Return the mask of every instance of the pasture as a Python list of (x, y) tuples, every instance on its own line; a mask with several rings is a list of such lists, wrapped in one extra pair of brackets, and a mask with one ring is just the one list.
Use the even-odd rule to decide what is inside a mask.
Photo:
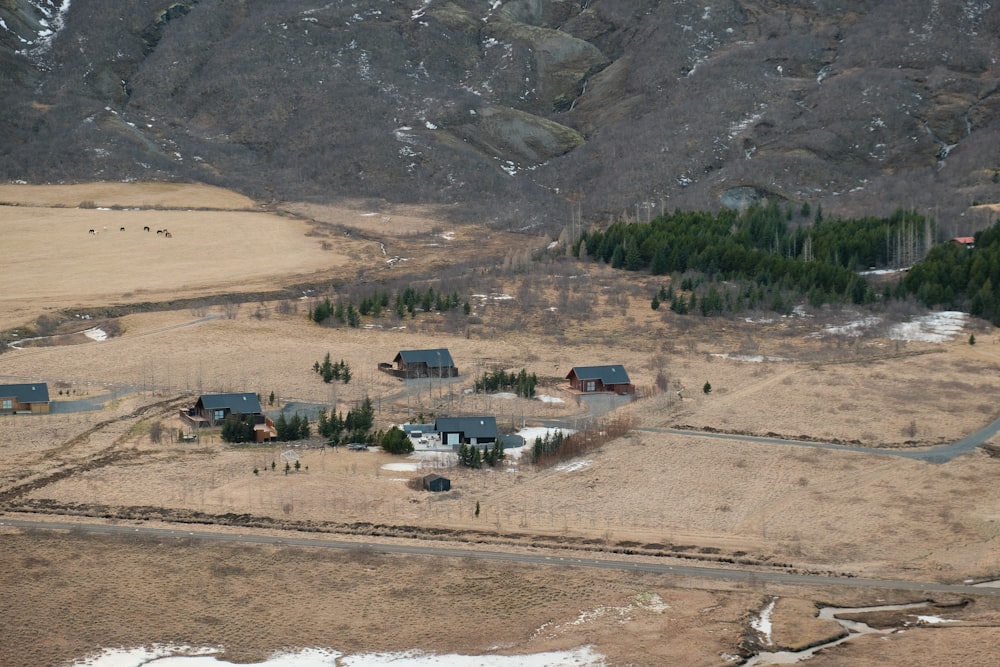
[[(999, 416), (990, 399), (1000, 388), (1000, 344), (978, 323), (945, 342), (897, 341), (876, 330), (855, 338), (822, 335), (824, 314), (774, 320), (684, 318), (650, 310), (648, 296), (659, 283), (594, 265), (502, 272), (483, 253), (544, 247), (539, 239), (461, 228), (453, 235), (431, 215), (394, 228), (392, 214), (328, 209), (302, 219), (253, 210), (108, 210), (44, 206), (40, 195), (0, 196), (21, 205), (0, 207), (0, 227), (18, 250), (0, 268), (0, 279), (17, 287), (0, 295), (0, 327), (18, 326), (55, 309), (279, 288), (310, 277), (348, 279), (361, 267), (388, 272), (380, 242), (413, 258), (399, 269), (430, 280), (437, 265), (480, 256), (493, 298), (472, 296), (472, 314), (387, 315), (367, 328), (327, 328), (308, 321), (305, 313), (320, 295), (294, 300), (134, 313), (116, 320), (120, 336), (0, 353), (0, 377), (49, 381), (53, 399), (100, 394), (105, 383), (133, 388), (98, 411), (0, 419), (8, 433), (0, 492), (37, 479), (38, 485), (13, 499), (19, 518), (38, 512), (124, 513), (121, 522), (160, 511), (174, 517), (250, 515), (294, 527), (361, 522), (403, 527), (412, 533), (478, 531), (485, 548), (533, 549), (561, 543), (567, 552), (655, 545), (702, 559), (745, 558), (765, 567), (780, 563), (807, 571), (943, 581), (1000, 577), (1000, 460), (981, 451), (941, 466), (886, 456), (668, 434), (655, 429), (676, 425), (907, 448), (958, 439)], [(812, 603), (865, 604), (875, 601), (856, 591), (779, 587), (384, 556), (366, 550), (330, 555), (307, 550), (8, 533), (0, 560), (0, 598), (11, 601), (5, 620), (12, 639), (0, 651), (0, 663), (54, 665), (96, 647), (174, 641), (224, 646), (232, 659), (259, 660), (280, 647), (325, 645), (344, 650), (392, 650), (528, 652), (593, 644), (615, 664), (731, 664), (753, 614), (773, 595), (781, 597), (785, 627), (810, 627), (788, 643), (810, 643), (830, 634), (807, 619)], [(230, 448), (210, 431), (195, 445), (173, 441), (179, 410), (205, 391), (245, 391), (348, 409), (368, 395), (376, 401), (378, 427), (437, 414), (494, 414), (503, 429), (589, 415), (562, 381), (572, 365), (622, 363), (645, 396), (624, 409), (641, 428), (565, 468), (536, 469), (523, 460), (492, 471), (447, 470), (454, 491), (434, 496), (406, 486), (422, 470), (397, 471), (386, 453), (310, 448), (300, 450), (303, 469), (288, 475), (267, 468), (288, 445)], [(986, 599), (962, 609), (961, 623), (891, 635), (892, 655), (907, 664), (939, 664), (995, 640), (1000, 612)], [(374, 369), (401, 350), (447, 346), (463, 374), (456, 382), (402, 383)], [(494, 366), (537, 373), (541, 392), (562, 403), (477, 396), (469, 392), (476, 373)], [(871, 664), (887, 644), (861, 641), (813, 659), (815, 665)], [(350, 384), (324, 384), (311, 367), (327, 353), (352, 365)], [(102, 199), (100, 188), (63, 195), (111, 207), (125, 198)], [(160, 443), (149, 437), (153, 423), (168, 427)]]

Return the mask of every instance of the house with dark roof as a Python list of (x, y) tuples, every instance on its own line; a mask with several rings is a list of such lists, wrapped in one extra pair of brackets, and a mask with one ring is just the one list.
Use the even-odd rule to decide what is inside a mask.
[(37, 383), (13, 384), (0, 385), (0, 414), (30, 413), (35, 414), (48, 414), (50, 410), (50, 401), (47, 383), (41, 382)]
[(440, 434), (442, 446), (451, 446), (457, 448), (462, 444), (473, 445), (493, 444), (497, 438), (497, 428), (495, 416), (477, 416), (475, 417), (440, 417), (435, 420), (435, 430)]
[(277, 433), (272, 420), (264, 415), (257, 395), (251, 391), (240, 393), (204, 394), (199, 397), (193, 408), (181, 411), (181, 417), (198, 428), (221, 426), (229, 415), (237, 415), (243, 420), (253, 424), (257, 443), (277, 439)]
[(413, 350), (401, 350), (393, 359), (394, 367), (388, 364), (379, 364), (380, 369), (392, 375), (402, 378), (435, 377), (453, 377), (458, 376), (458, 371), (447, 348), (439, 348), (435, 349)]
[(635, 394), (635, 387), (631, 382), (627, 373), (621, 364), (614, 365), (590, 366), (580, 366), (572, 368), (566, 378), (573, 389), (585, 393), (610, 392), (618, 394)]

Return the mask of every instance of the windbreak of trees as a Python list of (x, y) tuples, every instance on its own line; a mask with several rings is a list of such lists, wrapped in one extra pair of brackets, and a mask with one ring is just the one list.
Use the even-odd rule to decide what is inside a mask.
[(710, 314), (727, 309), (762, 306), (785, 312), (790, 299), (806, 295), (812, 304), (849, 301), (860, 304), (877, 298), (864, 279), (855, 272), (859, 269), (912, 263), (925, 255), (933, 240), (933, 224), (920, 214), (900, 210), (889, 217), (823, 221), (818, 214), (812, 226), (790, 228), (790, 216), (775, 204), (765, 207), (751, 207), (742, 214), (728, 209), (715, 213), (678, 211), (646, 223), (615, 223), (606, 230), (586, 232), (572, 248), (577, 257), (593, 256), (619, 269), (650, 272), (654, 275), (699, 274), (706, 286), (726, 282), (729, 288), (701, 291), (710, 301), (700, 307), (694, 293), (684, 295), (684, 301), (670, 304), (675, 311)]
[(407, 287), (393, 295), (386, 291), (377, 290), (361, 299), (357, 306), (351, 300), (332, 302), (328, 297), (310, 310), (309, 316), (312, 321), (321, 324), (336, 324), (359, 327), (363, 317), (379, 318), (390, 312), (401, 319), (406, 316), (415, 317), (418, 310), (425, 312), (446, 312), (462, 306), (467, 314), (470, 310), (468, 302), (462, 302), (457, 292), (447, 293), (436, 291), (431, 286), (424, 290), (418, 290), (412, 287)]
[(314, 362), (313, 371), (320, 375), (325, 383), (330, 383), (334, 380), (341, 380), (344, 384), (348, 384), (352, 377), (351, 371), (349, 366), (343, 359), (335, 363), (331, 361), (331, 357), (328, 352), (324, 358), (323, 362)]
[(317, 416), (317, 432), (332, 446), (354, 442), (375, 444), (375, 439), (370, 432), (374, 422), (374, 408), (371, 399), (366, 396), (358, 407), (347, 412), (346, 416), (333, 410), (321, 409)]
[(278, 441), (293, 441), (310, 438), (311, 432), (311, 427), (307, 417), (297, 414), (293, 415), (289, 420), (284, 413), (280, 413), (274, 424), (277, 435)]
[(255, 441), (255, 435), (253, 425), (246, 416), (239, 414), (231, 413), (224, 420), (221, 431), (221, 437), (224, 442), (236, 444)]
[(474, 469), (480, 469), (485, 465), (491, 467), (495, 467), (505, 459), (505, 455), (502, 443), (498, 440), (493, 443), (492, 447), (485, 446), (481, 448), (475, 445), (460, 444), (458, 452), (458, 459), (459, 465)]
[(511, 391), (524, 398), (532, 398), (535, 394), (535, 389), (538, 381), (537, 375), (533, 373), (529, 375), (523, 367), (519, 372), (507, 372), (502, 369), (496, 369), (491, 372), (486, 372), (474, 382), (474, 392), (479, 393), (484, 393), (502, 391)]
[(915, 295), (920, 302), (929, 307), (940, 306), (964, 310), (974, 316), (983, 318), (995, 325), (1000, 325), (1000, 222), (975, 235), (975, 244), (971, 249), (957, 243), (946, 243), (934, 247), (924, 260), (912, 266), (901, 283), (908, 293)]
[(576, 457), (585, 455), (597, 449), (606, 443), (626, 435), (635, 425), (634, 418), (622, 415), (612, 417), (594, 424), (588, 428), (568, 435), (559, 430), (549, 432), (543, 437), (537, 437), (532, 446), (532, 463), (542, 467), (547, 467)]

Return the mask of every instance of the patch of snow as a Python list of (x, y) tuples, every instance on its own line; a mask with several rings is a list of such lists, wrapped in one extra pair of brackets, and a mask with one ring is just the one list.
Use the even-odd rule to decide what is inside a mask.
[(382, 468), (384, 470), (400, 472), (414, 472), (420, 469), (420, 463), (415, 461), (413, 462), (404, 462), (388, 463), (383, 465)]
[(107, 339), (107, 333), (99, 327), (94, 327), (96, 328), (89, 329), (83, 332), (85, 336), (95, 341), (103, 341)]
[(536, 395), (535, 399), (545, 403), (562, 403), (566, 402), (562, 398), (549, 395)]
[(933, 616), (928, 616), (918, 615), (917, 618), (919, 622), (927, 623), (932, 624), (947, 623), (962, 622), (955, 619), (944, 619), (939, 617)]
[(574, 472), (588, 467), (593, 462), (588, 459), (583, 460), (574, 461), (556, 466), (554, 469), (561, 472)]
[(910, 322), (893, 325), (888, 335), (895, 340), (900, 340), (930, 342), (945, 342), (953, 339), (960, 334), (968, 318), (967, 314), (955, 311), (941, 311), (919, 317)]
[[(327, 649), (304, 649), (294, 652), (276, 654), (264, 662), (250, 663), (259, 667), (523, 667), (599, 667), (606, 664), (603, 656), (597, 653), (588, 645), (576, 649), (515, 656), (476, 656), (452, 654), (439, 655), (415, 651), (347, 655)], [(223, 651), (218, 648), (196, 649), (174, 646), (157, 646), (152, 648), (126, 649), (106, 649), (98, 656), (73, 663), (73, 667), (141, 667), (155, 663), (163, 667), (235, 667), (236, 663), (220, 660), (216, 656)]]
[(506, 392), (498, 392), (491, 395), (495, 397), (502, 399), (516, 399), (517, 397), (516, 393)]
[(760, 634), (765, 644), (769, 646), (773, 644), (772, 633), (772, 624), (771, 617), (776, 602), (776, 598), (772, 598), (765, 607), (761, 610), (760, 614), (752, 619), (750, 624), (752, 628)]
[(790, 359), (783, 357), (775, 357), (763, 355), (732, 354), (728, 353), (715, 353), (710, 356), (725, 359), (752, 363), (773, 362), (790, 361)]

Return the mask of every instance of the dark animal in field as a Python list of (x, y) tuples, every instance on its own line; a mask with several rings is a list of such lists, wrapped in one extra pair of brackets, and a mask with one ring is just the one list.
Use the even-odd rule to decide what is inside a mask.
[(149, 232), (150, 231), (150, 227), (146, 226), (145, 225), (143, 229), (145, 232)]
[(96, 235), (96, 233), (97, 233), (95, 229), (90, 229), (88, 233), (92, 235)]

